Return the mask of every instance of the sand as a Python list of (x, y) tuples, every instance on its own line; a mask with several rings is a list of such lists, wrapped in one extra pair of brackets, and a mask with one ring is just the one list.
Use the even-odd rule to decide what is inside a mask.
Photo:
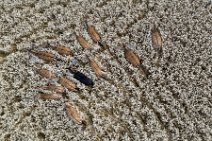
[[(18, 48), (3, 59), (1, 56), (0, 73), (0, 141), (38, 141), (42, 140), (51, 141), (80, 141), (87, 140), (118, 141), (123, 140), (128, 141), (175, 141), (179, 140), (192, 141), (207, 141), (212, 140), (212, 69), (212, 33), (211, 29), (212, 21), (211, 0), (195, 1), (191, 0), (183, 1), (169, 1), (131, 0), (118, 2), (114, 0), (103, 1), (99, 0), (88, 1), (76, 0), (72, 1), (66, 0), (53, 0), (49, 1), (37, 0), (18, 0), (14, 1), (4, 0), (0, 2), (0, 49), (9, 52), (14, 45)], [(58, 84), (56, 80), (50, 80), (40, 76), (35, 70), (35, 64), (39, 64), (60, 76), (65, 76), (74, 81), (81, 90), (77, 92), (66, 90), (66, 94), (77, 110), (85, 124), (79, 125), (75, 123), (67, 115), (65, 110), (64, 99), (58, 100), (42, 100), (34, 97), (39, 91), (36, 87), (50, 83)], [(154, 52), (151, 41), (151, 30), (154, 26), (158, 27), (164, 40), (163, 55), (160, 66), (155, 66)], [(86, 30), (86, 23), (93, 25), (100, 34), (102, 39), (110, 46), (109, 50), (120, 59), (121, 66), (111, 54), (106, 50), (97, 55), (93, 54), (101, 47), (92, 41)], [(123, 45), (133, 50), (141, 59), (144, 66), (150, 71), (151, 75), (146, 81), (143, 77), (140, 68), (135, 68), (127, 62), (124, 56)], [(94, 80), (94, 87), (90, 88), (78, 82), (64, 69), (72, 64), (76, 58), (84, 62), (75, 64), (76, 69), (82, 72)], [(50, 51), (60, 59), (47, 63), (28, 52), (31, 48)], [(67, 56), (63, 57), (51, 49), (43, 47), (47, 41), (53, 44), (61, 44), (69, 48), (74, 52), (74, 56)], [(86, 56), (93, 57), (111, 81), (97, 77), (90, 67)], [(81, 34), (92, 44), (93, 50), (84, 50), (76, 40), (75, 33)], [(134, 78), (139, 82), (138, 86), (133, 82)]]

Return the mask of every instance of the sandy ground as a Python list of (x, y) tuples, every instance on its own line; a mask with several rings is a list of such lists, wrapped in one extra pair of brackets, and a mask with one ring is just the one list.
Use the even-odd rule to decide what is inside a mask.
[[(87, 140), (118, 141), (123, 140), (142, 141), (174, 141), (178, 140), (197, 141), (207, 141), (212, 140), (212, 66), (212, 32), (211, 28), (212, 22), (211, 0), (203, 0), (197, 1), (189, 0), (181, 2), (175, 0), (169, 1), (161, 0), (157, 1), (147, 0), (131, 0), (119, 2), (112, 0), (94, 0), (90, 2), (86, 0), (53, 0), (49, 1), (37, 0), (18, 0), (14, 1), (8, 0), (0, 0), (0, 49), (6, 51), (16, 46), (17, 50), (4, 58), (0, 65), (0, 141), (38, 141), (43, 140), (50, 141), (69, 140), (78, 141)], [(58, 83), (42, 77), (35, 72), (33, 67), (36, 62), (60, 76), (67, 75), (75, 82), (81, 90), (80, 92), (67, 91), (67, 95), (74, 105), (86, 124), (78, 125), (67, 117), (64, 107), (64, 100), (43, 100), (33, 97), (38, 91), (34, 88), (49, 83)], [(122, 63), (121, 67), (107, 50), (99, 54), (95, 59), (112, 82), (97, 77), (87, 63), (86, 55), (91, 56), (101, 47), (92, 41), (86, 30), (85, 21), (95, 26), (102, 38), (110, 47), (110, 51), (114, 53)], [(93, 79), (95, 83), (94, 88), (89, 88), (75, 80), (64, 70), (75, 57), (86, 64), (78, 64), (76, 68)], [(164, 41), (162, 61), (158, 68), (154, 63), (154, 51), (151, 44), (150, 32), (155, 24), (160, 30)], [(129, 64), (124, 57), (122, 45), (126, 45), (142, 58), (143, 65), (151, 72), (150, 79), (144, 80), (139, 69)], [(35, 45), (43, 50), (49, 50), (62, 60), (46, 63), (25, 50)], [(47, 41), (53, 44), (59, 43), (73, 50), (75, 56), (60, 57), (58, 53), (50, 49), (42, 48), (42, 44)], [(82, 34), (93, 46), (93, 50), (83, 50), (77, 41), (74, 32)], [(139, 82), (139, 87), (131, 80), (135, 79)]]

